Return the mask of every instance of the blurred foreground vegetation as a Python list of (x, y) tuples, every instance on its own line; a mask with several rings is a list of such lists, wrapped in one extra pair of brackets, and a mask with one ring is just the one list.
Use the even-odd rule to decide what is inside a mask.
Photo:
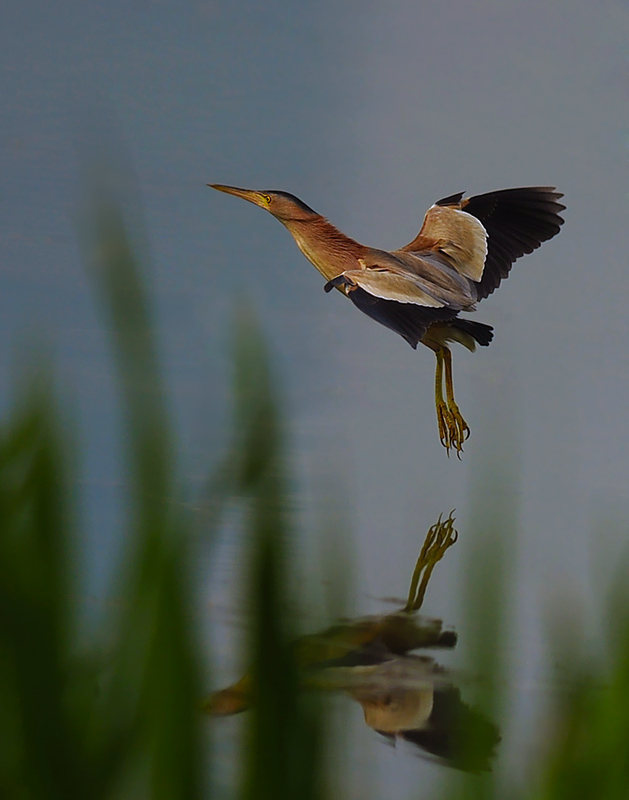
[[(194, 622), (190, 552), (192, 522), (180, 503), (182, 477), (175, 472), (176, 451), (151, 331), (150, 311), (121, 209), (105, 189), (91, 189), (84, 249), (86, 263), (110, 330), (123, 410), (129, 495), (122, 570), (110, 592), (120, 602), (87, 638), (79, 625), (77, 553), (84, 536), (75, 519), (77, 474), (72, 434), (56, 401), (52, 377), (41, 370), (29, 385), (19, 387), (0, 432), (0, 798), (23, 800), (206, 798), (215, 793), (201, 701), (210, 678), (201, 674), (201, 634)], [(326, 783), (325, 744), (327, 722), (316, 693), (302, 693), (293, 645), (295, 598), (289, 595), (286, 541), (292, 536), (284, 471), (282, 420), (261, 337), (245, 312), (239, 324), (234, 358), (235, 376), (232, 443), (209, 484), (208, 539), (219, 534), (222, 511), (234, 500), (243, 502), (247, 530), (250, 619), (249, 669), (252, 703), (243, 744), (239, 797), (321, 799), (335, 794)], [(541, 762), (530, 765), (528, 785), (510, 785), (509, 778), (470, 777), (444, 791), (449, 796), (559, 798), (629, 798), (629, 618), (625, 587), (622, 581), (609, 604), (605, 626), (609, 633), (607, 657), (592, 664), (572, 655), (572, 676), (555, 698)], [(489, 663), (499, 651), (485, 649), (483, 659)]]

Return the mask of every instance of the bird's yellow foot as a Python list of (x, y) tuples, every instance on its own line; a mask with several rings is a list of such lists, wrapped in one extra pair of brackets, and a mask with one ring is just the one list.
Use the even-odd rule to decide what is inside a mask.
[(451, 444), (449, 418), (449, 412), (445, 401), (441, 400), (436, 403), (437, 420), (440, 440), (443, 446), (449, 451)]
[(437, 402), (436, 406), (439, 434), (442, 445), (447, 449), (448, 456), (451, 448), (455, 450), (458, 458), (463, 450), (463, 444), (470, 434), (470, 430), (456, 403), (452, 402), (448, 405), (442, 400)]
[[(460, 442), (460, 444), (469, 438), (470, 433), (470, 429), (462, 415), (456, 403), (452, 399), (449, 403), (449, 410), (453, 418), (457, 432), (456, 441)], [(462, 450), (461, 445), (456, 450)]]

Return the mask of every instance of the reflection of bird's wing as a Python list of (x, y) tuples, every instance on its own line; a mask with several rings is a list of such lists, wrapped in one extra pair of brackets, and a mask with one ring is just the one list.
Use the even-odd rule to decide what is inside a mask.
[(428, 212), (418, 236), (401, 250), (421, 255), (430, 252), (439, 252), (445, 256), (453, 268), (476, 283), (478, 300), (492, 293), (508, 274), (514, 261), (523, 255), (534, 251), (544, 242), (557, 234), (564, 220), (558, 215), (565, 207), (557, 201), (563, 196), (552, 187), (528, 187), (502, 190), (463, 199), (461, 193), (438, 201)]
[(496, 754), (496, 749), (501, 740), (500, 732), (495, 724), (481, 712), (465, 703), (458, 688), (451, 686), (434, 692), (431, 715), (427, 724), (415, 730), (407, 730), (400, 733), (403, 738), (435, 756), (437, 760), (452, 767), (476, 774), (491, 771), (492, 761)]

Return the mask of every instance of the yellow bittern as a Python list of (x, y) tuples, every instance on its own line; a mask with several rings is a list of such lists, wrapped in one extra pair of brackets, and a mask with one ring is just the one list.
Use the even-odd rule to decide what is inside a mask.
[(325, 292), (335, 288), (347, 295), (361, 311), (402, 336), (415, 349), (419, 341), (434, 351), (437, 359), (435, 386), (435, 399), (440, 440), (449, 452), (453, 447), (459, 456), (470, 430), (455, 402), (449, 342), (458, 342), (473, 352), (476, 345), (488, 346), (493, 337), (493, 328), (483, 323), (459, 318), (458, 313), (474, 311), (476, 303), (491, 294), (507, 276), (515, 259), (531, 252), (558, 233), (564, 220), (558, 214), (566, 207), (557, 201), (564, 196), (552, 187), (533, 187), (506, 189), (466, 198), (460, 193), (438, 200), (427, 212), (419, 234), (407, 245), (398, 250), (386, 251), (365, 246), (343, 234), (327, 220), (293, 195), (280, 191), (257, 191), (210, 183), (213, 188), (244, 199), (270, 212), (289, 230), (301, 251), (326, 279)]

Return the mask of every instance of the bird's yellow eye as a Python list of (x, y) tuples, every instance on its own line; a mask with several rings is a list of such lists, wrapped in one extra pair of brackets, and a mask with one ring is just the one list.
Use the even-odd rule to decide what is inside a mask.
[(267, 195), (263, 195), (264, 200), (267, 205), (270, 205), (272, 201), (272, 200), (271, 196)]

